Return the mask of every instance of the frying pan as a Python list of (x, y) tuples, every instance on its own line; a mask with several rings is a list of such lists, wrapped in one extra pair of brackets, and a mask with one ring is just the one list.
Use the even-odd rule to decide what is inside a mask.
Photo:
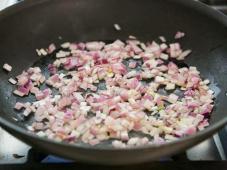
[[(227, 90), (227, 20), (224, 15), (198, 2), (187, 0), (167, 0), (163, 1), (157, 0), (47, 0), (28, 0), (6, 9), (0, 13), (0, 66), (7, 62), (13, 66), (13, 71), (9, 74), (0, 70), (0, 125), (15, 136), (27, 143), (46, 152), (58, 155), (75, 160), (93, 163), (110, 164), (129, 164), (149, 161), (160, 157), (177, 153), (186, 149), (200, 142), (209, 137), (221, 128), (227, 123), (227, 98), (225, 94)], [(164, 144), (160, 146), (143, 146), (138, 148), (124, 149), (114, 149), (107, 143), (94, 147), (79, 143), (73, 144), (61, 143), (38, 137), (26, 130), (26, 126), (33, 118), (22, 119), (20, 114), (14, 111), (13, 107), (16, 102), (17, 98), (12, 95), (13, 86), (8, 83), (8, 78), (15, 76), (38, 60), (39, 58), (35, 52), (35, 48), (47, 47), (50, 43), (54, 42), (58, 44), (65, 41), (70, 41), (113, 40), (118, 39), (125, 40), (129, 35), (133, 35), (144, 41), (149, 41), (154, 39), (160, 35), (164, 35), (167, 39), (171, 39), (177, 30), (181, 30), (187, 33), (185, 38), (179, 42), (186, 48), (193, 49), (193, 53), (186, 60), (186, 64), (196, 66), (201, 72), (201, 76), (211, 80), (210, 88), (215, 91), (216, 98), (214, 110), (210, 118), (210, 126), (204, 130), (193, 135), (176, 141)], [(122, 27), (122, 31), (117, 31), (112, 27), (116, 22)]]

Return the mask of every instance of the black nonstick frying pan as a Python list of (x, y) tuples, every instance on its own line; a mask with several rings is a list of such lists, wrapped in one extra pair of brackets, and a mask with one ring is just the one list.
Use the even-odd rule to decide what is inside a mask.
[[(17, 137), (31, 145), (42, 150), (68, 158), (81, 161), (106, 164), (129, 164), (143, 162), (182, 151), (200, 142), (209, 137), (217, 131), (227, 123), (227, 98), (226, 94), (227, 88), (227, 20), (225, 16), (200, 3), (190, 0), (167, 0), (163, 1), (159, 0), (28, 0), (0, 12), (0, 66), (7, 62), (13, 66), (13, 71), (8, 74), (4, 71), (0, 71), (0, 125), (5, 129)], [(201, 72), (202, 77), (207, 78), (211, 81), (211, 89), (215, 91), (216, 98), (215, 103), (215, 108), (210, 119), (210, 126), (204, 130), (194, 135), (180, 139), (180, 140), (159, 146), (146, 146), (138, 148), (124, 149), (117, 149), (111, 148), (108, 144), (104, 144), (98, 147), (93, 147), (82, 144), (74, 144), (60, 143), (39, 137), (27, 131), (25, 127), (31, 119), (21, 120), (20, 115), (12, 109), (17, 99), (12, 94), (13, 86), (8, 83), (8, 78), (16, 75), (33, 64), (39, 58), (35, 52), (35, 48), (47, 47), (51, 42), (60, 43), (66, 41), (72, 41), (111, 40), (120, 39), (125, 40), (130, 35), (134, 35), (143, 41), (150, 41), (162, 35), (171, 40), (174, 34), (178, 29), (187, 33), (186, 37), (179, 42), (183, 44), (183, 47), (192, 49), (193, 53), (186, 60), (186, 64), (196, 66)], [(122, 26), (122, 31), (117, 31), (112, 27), (116, 23)]]

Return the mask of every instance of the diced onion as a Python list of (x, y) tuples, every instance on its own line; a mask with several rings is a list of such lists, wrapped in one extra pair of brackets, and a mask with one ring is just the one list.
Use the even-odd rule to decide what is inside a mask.
[[(180, 43), (175, 43), (167, 44), (164, 37), (160, 36), (161, 43), (154, 42), (142, 43), (133, 36), (129, 36), (130, 39), (125, 42), (117, 40), (112, 43), (107, 44), (101, 41), (97, 41), (73, 43), (67, 42), (61, 44), (61, 47), (57, 52), (56, 47), (53, 43), (46, 49), (41, 49), (37, 50), (38, 55), (45, 55), (53, 53), (57, 59), (53, 62), (48, 64), (49, 75), (43, 75), (40, 67), (31, 67), (16, 77), (17, 81), (10, 77), (9, 82), (17, 85), (13, 92), (17, 96), (23, 97), (31, 94), (35, 96), (34, 102), (16, 103), (14, 109), (21, 113), (25, 118), (33, 113), (34, 117), (32, 124), (28, 126), (28, 129), (39, 136), (66, 142), (83, 142), (92, 145), (96, 145), (108, 139), (113, 139), (112, 146), (119, 148), (128, 148), (151, 144), (161, 145), (165, 142), (176, 140), (187, 135), (191, 135), (208, 126), (209, 122), (207, 118), (212, 111), (214, 106), (214, 93), (207, 85), (211, 82), (207, 79), (203, 80), (197, 68), (192, 66), (179, 68), (173, 61), (178, 60), (183, 60), (193, 51), (189, 50), (183, 50)], [(135, 136), (131, 135), (132, 130), (141, 133), (144, 137)], [(182, 38), (185, 34), (179, 31), (174, 38)], [(8, 71), (11, 71), (12, 67), (5, 63), (3, 68)], [(122, 30), (118, 24), (114, 24), (114, 27), (117, 31)], [(43, 88), (41, 84), (48, 85), (48, 88)]]

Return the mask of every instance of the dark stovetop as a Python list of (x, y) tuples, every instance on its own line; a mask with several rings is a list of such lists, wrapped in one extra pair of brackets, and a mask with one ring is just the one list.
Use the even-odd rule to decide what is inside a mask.
[[(227, 150), (227, 127), (225, 127), (211, 138), (188, 150), (184, 153), (176, 155), (172, 157), (164, 158), (157, 161), (152, 162), (139, 165), (121, 166), (115, 166), (115, 167), (96, 165), (90, 165), (83, 163), (78, 163), (74, 162), (50, 155), (38, 152), (29, 146), (23, 143), (12, 136), (0, 128), (0, 169), (20, 169), (39, 169), (50, 170), (60, 168), (64, 170), (73, 169), (92, 169), (90, 168), (99, 169), (141, 169), (153, 169), (157, 170), (162, 169), (167, 170), (188, 169), (195, 169), (206, 170), (210, 169), (227, 170), (227, 161), (219, 161), (222, 160), (226, 160)], [(227, 15), (227, 0), (199, 0), (221, 11)], [(0, 9), (17, 2), (17, 0), (0, 0)], [(199, 162), (198, 160), (204, 160)]]

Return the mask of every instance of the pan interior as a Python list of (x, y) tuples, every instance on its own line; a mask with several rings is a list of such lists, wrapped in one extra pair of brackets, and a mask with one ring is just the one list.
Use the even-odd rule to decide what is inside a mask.
[[(41, 69), (42, 73), (46, 78), (46, 79), (51, 76), (50, 75), (48, 69), (48, 65), (53, 63), (56, 59), (56, 53), (61, 50), (68, 51), (68, 50), (60, 48), (56, 50), (51, 54), (46, 55), (48, 56), (41, 57), (36, 61), (34, 63), (31, 67), (38, 67)], [(27, 117), (22, 114), (24, 110), (20, 111), (13, 110), (14, 113), (15, 111), (16, 117), (13, 118), (18, 121), (21, 126), (31, 126), (32, 123), (34, 118), (34, 114), (31, 114)], [(35, 96), (31, 94), (27, 95), (29, 96), (23, 97), (19, 97), (12, 95), (7, 99), (10, 101), (21, 102), (23, 103), (36, 101)], [(173, 91), (167, 91), (163, 88), (165, 87), (160, 87), (158, 91), (158, 93), (165, 95), (169, 95), (170, 93), (174, 93), (178, 95), (178, 96), (182, 96), (183, 95), (182, 91), (178, 88), (177, 88)], [(211, 81), (210, 87), (214, 92), (215, 90), (215, 95), (216, 97), (220, 94), (220, 89), (217, 84), (212, 78)], [(171, 61), (177, 64), (179, 68), (186, 67), (190, 67), (183, 61), (178, 61), (174, 59), (169, 60), (165, 62), (167, 63)], [(111, 140), (101, 142), (101, 143), (95, 146), (96, 147), (111, 147), (111, 142), (112, 144), (113, 139), (109, 139)], [(148, 135), (146, 135), (140, 132), (137, 132), (133, 131), (135, 132), (130, 132), (129, 136), (134, 137), (134, 136), (145, 137), (145, 136), (151, 139), (153, 138)], [(44, 83), (40, 86), (41, 91), (42, 90), (46, 88), (51, 88), (52, 91), (54, 95), (59, 94), (58, 90), (49, 86)], [(104, 81), (100, 81), (96, 86), (98, 87), (98, 90), (104, 90), (105, 88), (105, 83)], [(135, 59), (127, 59), (123, 61), (123, 63), (127, 68), (127, 70), (131, 70), (128, 66), (129, 62)], [(142, 60), (135, 60), (139, 64), (136, 68), (137, 71), (141, 70), (142, 62), (143, 64)], [(68, 71), (67, 71), (60, 67), (60, 70), (57, 72), (67, 74)], [(84, 94), (91, 93), (91, 92), (92, 91), (88, 90), (87, 91), (81, 90), (80, 92)], [(141, 81), (145, 84), (147, 84), (153, 81), (153, 79), (149, 79), (151, 80)], [(88, 145), (84, 143), (79, 141), (78, 140), (77, 144), (82, 145)], [(115, 41), (106, 40), (105, 42), (106, 44), (114, 42)], [(15, 103), (11, 102), (11, 108), (13, 108)], [(12, 86), (12, 91), (17, 88), (15, 87), (17, 86)], [(218, 104), (219, 103), (215, 101), (215, 109), (213, 110), (216, 110), (216, 104)], [(96, 116), (92, 113), (90, 113), (89, 116)], [(161, 40), (156, 39), (156, 42), (159, 42)], [(172, 42), (176, 41), (173, 38)]]

